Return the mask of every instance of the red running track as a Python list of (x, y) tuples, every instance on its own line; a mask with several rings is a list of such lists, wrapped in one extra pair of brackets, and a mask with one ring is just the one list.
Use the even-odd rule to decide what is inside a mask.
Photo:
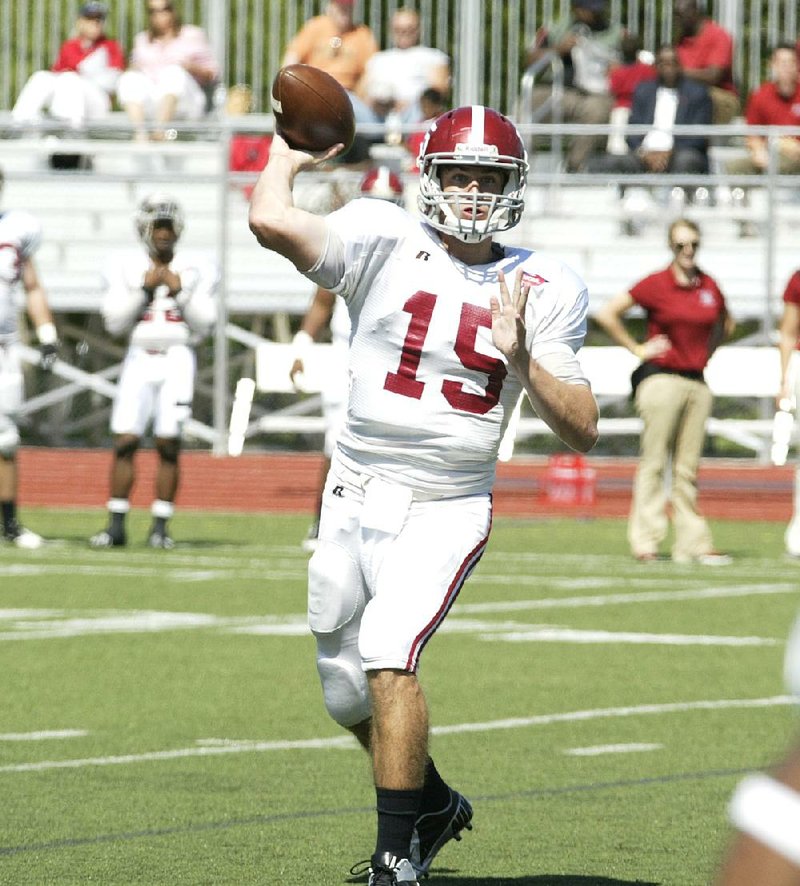
[[(182, 481), (177, 505), (183, 508), (233, 512), (244, 511), (311, 513), (315, 507), (322, 460), (317, 454), (246, 454), (239, 458), (215, 457), (206, 452), (187, 451), (181, 456)], [(586, 463), (597, 472), (593, 504), (556, 504), (546, 494), (547, 458), (520, 458), (499, 466), (494, 498), (496, 515), (534, 517), (565, 515), (580, 517), (620, 517), (628, 513), (635, 459), (586, 458)], [(794, 465), (777, 468), (741, 460), (704, 460), (699, 473), (699, 507), (705, 515), (713, 518), (784, 521), (791, 518)], [(61, 508), (104, 507), (108, 496), (109, 452), (104, 450), (24, 447), (19, 451), (20, 499), (21, 504)], [(150, 507), (156, 460), (152, 450), (142, 450), (137, 457), (137, 482), (131, 502), (134, 507)]]

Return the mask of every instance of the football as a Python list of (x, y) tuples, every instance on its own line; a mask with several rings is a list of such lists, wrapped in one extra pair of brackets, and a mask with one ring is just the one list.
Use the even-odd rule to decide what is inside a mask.
[(291, 64), (280, 69), (273, 80), (271, 96), (277, 131), (292, 148), (314, 153), (325, 151), (339, 143), (345, 144), (345, 152), (352, 145), (355, 135), (355, 122), (351, 103), (345, 90), (335, 79), (320, 69), (304, 64)]

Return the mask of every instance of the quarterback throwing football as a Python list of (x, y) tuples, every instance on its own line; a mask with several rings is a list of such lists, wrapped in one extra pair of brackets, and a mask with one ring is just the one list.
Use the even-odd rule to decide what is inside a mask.
[(112, 336), (129, 335), (129, 342), (112, 410), (111, 427), (114, 439), (108, 526), (89, 540), (93, 547), (113, 547), (127, 544), (125, 521), (129, 508), (129, 495), (134, 482), (134, 457), (144, 433), (151, 424), (159, 460), (156, 476), (156, 496), (151, 508), (153, 520), (147, 542), (152, 548), (171, 549), (174, 543), (167, 530), (167, 521), (172, 517), (179, 476), (178, 469), (181, 428), (191, 414), (196, 362), (192, 345), (210, 332), (216, 319), (216, 303), (214, 295), (218, 280), (218, 269), (200, 254), (176, 248), (183, 229), (183, 214), (177, 202), (169, 195), (157, 193), (142, 200), (136, 216), (136, 227), (143, 247), (111, 258), (105, 271), (106, 290), (102, 310), (104, 325)]
[(584, 340), (588, 301), (585, 283), (558, 259), (494, 242), (493, 234), (513, 228), (521, 219), (528, 166), (521, 137), (511, 121), (490, 108), (471, 106), (448, 111), (433, 123), (420, 149), (420, 219), (390, 202), (358, 199), (322, 218), (294, 207), (291, 190), (296, 174), (336, 155), (341, 145), (318, 157), (293, 150), (278, 136), (251, 198), (250, 225), (260, 244), (289, 258), (310, 280), (344, 298), (351, 320), (348, 419), (337, 443), (325, 490), (318, 545), (309, 565), (309, 624), (317, 642), (317, 663), (327, 711), (371, 753), (377, 800), (377, 837), (368, 880), (371, 885), (416, 884), (442, 846), (472, 822), (471, 804), (442, 780), (428, 754), (428, 712), (417, 674), (421, 653), (443, 620), (486, 547), (491, 523), (491, 494), (500, 439), (522, 388), (538, 413), (567, 445), (584, 452), (597, 440), (597, 406), (575, 354)]

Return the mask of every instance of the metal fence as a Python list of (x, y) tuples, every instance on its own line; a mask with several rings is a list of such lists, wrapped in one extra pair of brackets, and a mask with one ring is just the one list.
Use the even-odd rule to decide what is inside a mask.
[[(539, 27), (568, 12), (569, 0), (355, 0), (356, 18), (371, 26), (381, 47), (389, 45), (389, 24), (393, 11), (402, 5), (418, 9), (422, 23), (422, 42), (446, 51), (453, 62), (454, 104), (480, 101), (513, 115), (517, 102), (526, 49)], [(268, 89), (288, 40), (309, 17), (321, 11), (326, 0), (184, 0), (178, 4), (186, 21), (202, 25), (208, 32), (222, 64), (224, 84), (247, 83), (253, 88), (256, 112), (268, 110)], [(30, 73), (49, 66), (72, 27), (80, 0), (0, 0), (0, 109), (9, 109)], [(781, 40), (797, 40), (798, 12), (796, 0), (712, 0), (707, 5), (712, 17), (730, 30), (735, 36), (734, 76), (743, 95), (762, 81), (769, 48)], [(641, 35), (646, 49), (653, 49), (671, 38), (673, 24), (670, 0), (609, 0), (610, 19)], [(146, 27), (146, 0), (112, 0), (108, 32), (129, 50), (135, 33)]]

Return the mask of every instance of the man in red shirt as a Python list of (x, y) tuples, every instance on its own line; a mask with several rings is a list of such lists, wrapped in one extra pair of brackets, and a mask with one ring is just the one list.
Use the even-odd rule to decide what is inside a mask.
[(73, 128), (80, 128), (85, 121), (102, 117), (109, 111), (117, 80), (124, 66), (124, 54), (119, 44), (105, 35), (104, 28), (108, 9), (102, 2), (89, 2), (81, 4), (76, 24), (76, 36), (63, 43), (58, 56), (50, 71), (36, 71), (22, 89), (12, 111), (12, 119), (19, 124), (37, 123), (43, 118), (43, 111), (48, 110), (53, 117), (63, 121)]
[(676, 51), (685, 75), (706, 85), (711, 93), (714, 112), (712, 121), (716, 124), (728, 123), (740, 112), (740, 103), (732, 77), (733, 43), (732, 37), (726, 30), (706, 16), (698, 5), (697, 0), (675, 0), (673, 8), (677, 31)]
[[(671, 559), (680, 563), (695, 562), (705, 565), (727, 565), (731, 558), (714, 550), (709, 525), (697, 509), (697, 473), (705, 439), (705, 427), (712, 410), (712, 394), (702, 374), (716, 346), (733, 332), (734, 326), (718, 284), (696, 265), (696, 253), (701, 241), (698, 225), (687, 219), (677, 219), (669, 228), (668, 239), (673, 258), (668, 268), (650, 275), (610, 300), (594, 316), (615, 342), (633, 352), (642, 362), (632, 376), (634, 403), (643, 423), (639, 458), (628, 525), (628, 540), (634, 557), (641, 562), (656, 561), (668, 531), (666, 471), (671, 460), (671, 501), (674, 532)], [(624, 326), (623, 315), (638, 304), (648, 316), (645, 342), (639, 343)]]
[[(751, 126), (800, 126), (800, 70), (794, 46), (790, 43), (781, 43), (773, 50), (770, 61), (771, 79), (763, 84), (750, 95), (746, 108), (746, 121)], [(727, 164), (727, 171), (732, 174), (744, 175), (762, 173), (768, 168), (769, 154), (767, 137), (760, 135), (748, 135), (745, 139), (749, 157), (733, 160)], [(783, 136), (778, 139), (777, 170), (783, 174), (800, 174), (800, 138), (793, 136)]]

